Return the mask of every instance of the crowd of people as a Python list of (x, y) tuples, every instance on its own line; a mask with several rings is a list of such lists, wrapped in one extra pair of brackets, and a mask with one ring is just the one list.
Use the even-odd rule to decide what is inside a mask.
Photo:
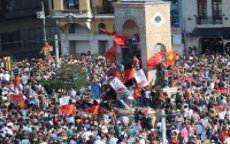
[[(87, 78), (89, 82), (99, 82), (100, 90), (102, 94), (99, 100), (93, 97), (88, 87), (83, 87), (79, 90), (71, 89), (65, 91), (55, 90), (51, 92), (47, 92), (46, 88), (42, 85), (41, 80), (45, 80), (52, 79), (55, 75), (56, 66), (52, 59), (31, 59), (15, 60), (13, 64), (13, 76), (9, 71), (5, 70), (3, 64), (0, 69), (1, 92), (0, 101), (0, 143), (7, 144), (114, 144), (158, 144), (162, 143), (162, 133), (164, 129), (161, 124), (161, 119), (159, 115), (159, 110), (164, 109), (166, 114), (166, 133), (167, 143), (174, 144), (199, 144), (203, 143), (212, 144), (225, 144), (229, 143), (230, 135), (230, 95), (229, 91), (230, 79), (230, 55), (191, 55), (185, 58), (178, 56), (175, 66), (166, 67), (164, 62), (161, 64), (158, 73), (162, 75), (161, 87), (151, 84), (141, 89), (141, 95), (137, 98), (130, 92), (129, 101), (131, 100), (135, 111), (132, 113), (124, 115), (114, 110), (117, 102), (116, 93), (109, 84), (109, 80), (108, 71), (115, 67), (119, 67), (118, 65), (109, 63), (102, 55), (90, 54), (65, 56), (59, 59), (61, 64), (77, 65), (82, 65), (87, 74)], [(64, 114), (60, 112), (60, 108), (59, 99), (65, 96), (70, 96), (70, 103), (75, 105), (76, 109), (73, 114)], [(22, 106), (16, 104), (9, 98), (13, 94), (22, 94), (28, 105)], [(85, 108), (100, 104), (105, 108), (96, 114), (84, 111)], [(130, 91), (135, 91), (135, 82), (133, 79), (127, 86)], [(172, 87), (176, 87), (178, 92), (170, 94), (163, 90)], [(156, 111), (156, 115), (151, 115), (146, 112), (142, 112), (143, 108), (147, 108)], [(142, 68), (137, 61), (134, 65), (137, 69)], [(121, 101), (124, 105), (127, 101), (127, 98)]]

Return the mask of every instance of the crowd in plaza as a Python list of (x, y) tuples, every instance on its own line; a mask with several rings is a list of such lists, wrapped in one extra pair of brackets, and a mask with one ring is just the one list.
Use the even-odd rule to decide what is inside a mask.
[[(199, 144), (203, 143), (212, 144), (227, 144), (230, 140), (230, 95), (229, 91), (230, 81), (230, 56), (217, 54), (215, 55), (205, 55), (192, 54), (187, 57), (183, 57), (177, 56), (177, 60), (175, 66), (166, 67), (164, 63), (160, 64), (158, 74), (163, 76), (160, 82), (161, 87), (154, 85), (150, 82), (147, 86), (141, 89), (141, 95), (137, 98), (130, 94), (129, 98), (124, 98), (124, 104), (130, 101), (137, 106), (134, 112), (129, 114), (124, 115), (114, 110), (116, 106), (108, 104), (113, 101), (117, 101), (116, 93), (109, 84), (110, 77), (108, 76), (108, 72), (111, 68), (120, 67), (107, 61), (103, 56), (88, 53), (83, 55), (73, 55), (61, 57), (60, 62), (61, 64), (65, 63), (71, 65), (75, 64), (82, 65), (87, 72), (87, 77), (89, 82), (99, 82), (101, 97), (95, 100), (88, 87), (82, 87), (80, 90), (72, 89), (66, 91), (56, 90), (58, 91), (47, 92), (40, 80), (55, 78), (55, 64), (53, 60), (31, 59), (15, 60), (13, 64), (13, 76), (1, 66), (0, 71), (1, 90), (0, 103), (0, 143), (7, 144), (110, 144), (160, 144), (162, 140), (162, 130), (161, 119), (158, 113), (161, 109), (165, 109), (166, 117), (166, 132), (167, 142), (171, 144)], [(71, 114), (63, 114), (60, 110), (60, 106), (59, 99), (65, 96), (70, 96), (70, 104), (74, 104), (76, 110)], [(12, 94), (23, 94), (28, 105), (17, 105), (9, 99)], [(100, 103), (104, 103), (103, 110), (96, 113), (91, 113), (84, 110), (88, 107), (92, 107)], [(135, 80), (131, 80), (127, 86), (130, 91), (135, 91)], [(163, 90), (171, 87), (176, 87), (177, 93), (169, 94)], [(136, 69), (140, 69), (141, 65), (137, 60), (133, 65)], [(147, 114), (149, 109), (156, 110), (156, 115)], [(141, 111), (147, 107), (147, 112)]]

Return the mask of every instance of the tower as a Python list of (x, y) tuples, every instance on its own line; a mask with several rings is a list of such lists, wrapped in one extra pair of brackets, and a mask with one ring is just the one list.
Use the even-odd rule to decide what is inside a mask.
[[(148, 59), (156, 53), (162, 48), (167, 51), (171, 51), (171, 37), (170, 14), (170, 3), (157, 0), (121, 0), (115, 3), (114, 2), (115, 16), (115, 31), (123, 34), (131, 38), (134, 34), (138, 34), (140, 39), (137, 49), (140, 51), (142, 66), (145, 71), (146, 71), (147, 75), (149, 81), (155, 80), (156, 76), (156, 70), (147, 71), (146, 63)], [(118, 52), (118, 56), (122, 55), (121, 52), (122, 51)]]

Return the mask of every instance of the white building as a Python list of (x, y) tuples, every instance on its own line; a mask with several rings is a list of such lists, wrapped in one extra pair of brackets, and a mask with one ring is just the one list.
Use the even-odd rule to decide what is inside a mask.
[(184, 31), (185, 45), (187, 52), (189, 48), (194, 48), (198, 50), (198, 52), (203, 53), (207, 51), (214, 51), (222, 53), (223, 52), (229, 52), (230, 43), (230, 0), (184, 0), (183, 8), (184, 14)]

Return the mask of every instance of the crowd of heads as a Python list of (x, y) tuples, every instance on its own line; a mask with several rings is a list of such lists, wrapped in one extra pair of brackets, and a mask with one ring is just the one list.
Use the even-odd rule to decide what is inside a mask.
[[(162, 117), (160, 113), (163, 108), (166, 114), (166, 134), (167, 142), (173, 144), (187, 143), (192, 144), (204, 143), (211, 144), (218, 144), (228, 140), (230, 136), (230, 111), (229, 107), (230, 101), (229, 89), (230, 69), (230, 59), (229, 55), (193, 55), (186, 57), (177, 57), (177, 61), (175, 66), (166, 67), (163, 62), (158, 70), (162, 77), (160, 83), (160, 87), (151, 83), (146, 87), (141, 89), (141, 97), (135, 98), (131, 96), (118, 101), (115, 91), (109, 85), (110, 77), (106, 74), (111, 68), (118, 67), (118, 65), (110, 63), (103, 56), (87, 53), (89, 54), (73, 55), (65, 56), (60, 58), (60, 64), (77, 65), (81, 65), (87, 73), (87, 79), (90, 83), (95, 82), (99, 83), (102, 95), (99, 100), (93, 98), (88, 87), (83, 87), (78, 90), (74, 89), (64, 90), (61, 89), (48, 92), (40, 81), (52, 79), (55, 75), (56, 66), (52, 59), (31, 59), (15, 60), (13, 63), (13, 68), (12, 72), (4, 70), (3, 64), (0, 69), (1, 92), (0, 101), (0, 142), (8, 144), (14, 143), (23, 144), (84, 144), (157, 144), (162, 142), (162, 132), (164, 132), (164, 128), (161, 123)], [(70, 103), (75, 105), (76, 111), (72, 114), (67, 115), (60, 112), (59, 97), (70, 96)], [(13, 94), (23, 94), (27, 101), (26, 107), (21, 107), (11, 102), (9, 97)], [(117, 103), (128, 104), (134, 111), (124, 115), (116, 111)], [(105, 110), (96, 114), (85, 112), (85, 108), (94, 106), (100, 104)], [(127, 86), (130, 91), (134, 91), (135, 85), (135, 81), (131, 80)], [(175, 93), (168, 93), (167, 89), (173, 87), (177, 89)], [(153, 114), (148, 114), (150, 110), (156, 112)], [(137, 69), (142, 68), (138, 64)]]

